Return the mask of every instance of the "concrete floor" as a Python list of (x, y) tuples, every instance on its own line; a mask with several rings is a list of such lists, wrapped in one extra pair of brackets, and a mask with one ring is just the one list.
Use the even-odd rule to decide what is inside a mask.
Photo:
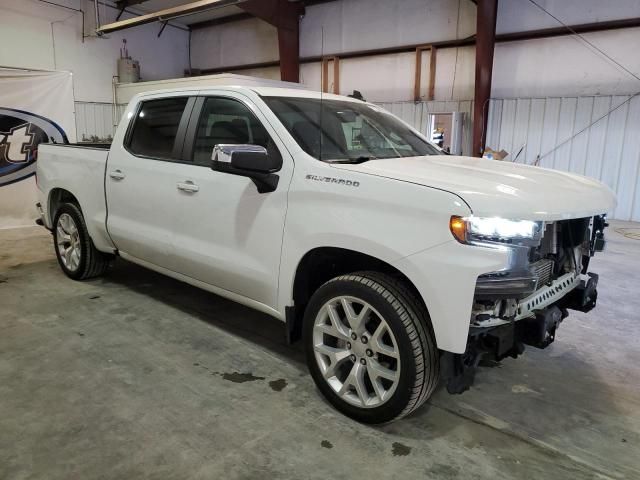
[(462, 396), (451, 396), (441, 389), (416, 415), (384, 427), (363, 426), (339, 415), (320, 397), (306, 371), (301, 347), (285, 345), (283, 325), (267, 316), (120, 260), (106, 278), (80, 283), (65, 278), (54, 259), (50, 236), (39, 228), (0, 231), (0, 479), (248, 478), (337, 479), (345, 478), (520, 479), (640, 478), (640, 241), (628, 239), (610, 229), (608, 250), (593, 261), (593, 269), (602, 275), (598, 308), (587, 315), (574, 312), (562, 325), (557, 342), (544, 351), (529, 348), (523, 357), (480, 370), (474, 387)]

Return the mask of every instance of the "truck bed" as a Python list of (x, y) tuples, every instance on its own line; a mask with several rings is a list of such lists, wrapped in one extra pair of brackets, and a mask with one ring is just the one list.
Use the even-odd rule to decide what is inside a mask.
[(109, 150), (111, 146), (111, 143), (105, 143), (79, 142), (77, 143), (64, 143), (66, 144), (58, 143), (52, 143), (40, 144), (40, 147), (45, 145), (49, 146), (62, 147), (87, 148), (97, 149), (104, 150)]
[(52, 189), (63, 190), (73, 193), (85, 212), (85, 220), (89, 231), (95, 243), (99, 243), (103, 249), (111, 244), (105, 230), (106, 212), (106, 207), (104, 186), (105, 170), (110, 146), (106, 144), (42, 144), (38, 146), (37, 179), (40, 203), (44, 214), (45, 225), (50, 228), (53, 221), (49, 214), (49, 203), (56, 195), (51, 195)]
[(91, 148), (102, 149), (109, 150), (111, 146), (111, 143), (98, 143), (84, 142), (81, 142), (77, 143), (72, 143), (64, 144), (64, 146), (78, 147)]

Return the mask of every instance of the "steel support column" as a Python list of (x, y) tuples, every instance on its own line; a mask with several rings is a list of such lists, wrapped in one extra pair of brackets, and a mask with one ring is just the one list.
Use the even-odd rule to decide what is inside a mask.
[(299, 82), (299, 69), (300, 65), (299, 52), (299, 18), (303, 11), (302, 2), (291, 2), (287, 0), (249, 0), (237, 5), (243, 10), (269, 23), (277, 28), (278, 36), (279, 58), (281, 77), (283, 81)]
[(292, 82), (299, 82), (299, 71), (300, 67), (299, 52), (299, 29), (296, 25), (295, 29), (278, 28), (278, 40), (280, 64), (281, 80)]
[(473, 156), (481, 156), (485, 146), (488, 117), (488, 105), (491, 93), (493, 60), (494, 54), (497, 8), (498, 0), (477, 0), (476, 62), (475, 69), (475, 84), (472, 152)]

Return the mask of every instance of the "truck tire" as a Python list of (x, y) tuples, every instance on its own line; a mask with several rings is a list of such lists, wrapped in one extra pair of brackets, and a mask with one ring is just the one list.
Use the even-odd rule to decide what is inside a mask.
[(80, 208), (75, 203), (64, 203), (58, 209), (55, 214), (53, 225), (54, 248), (59, 265), (66, 275), (75, 280), (83, 280), (102, 275), (108, 267), (112, 257), (96, 249), (90, 237)]
[(422, 405), (433, 392), (439, 380), (439, 356), (427, 310), (416, 296), (401, 280), (378, 272), (356, 272), (331, 279), (320, 287), (313, 295), (305, 311), (303, 328), (308, 367), (317, 387), (333, 406), (341, 412), (358, 421), (371, 424), (385, 423), (404, 417)]

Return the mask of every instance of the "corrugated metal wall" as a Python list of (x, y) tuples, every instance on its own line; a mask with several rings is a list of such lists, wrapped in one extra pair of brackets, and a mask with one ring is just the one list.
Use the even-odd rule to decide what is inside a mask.
[(76, 124), (76, 136), (78, 142), (92, 142), (111, 141), (115, 132), (113, 104), (109, 103), (89, 102), (75, 102)]
[[(537, 155), (541, 155), (539, 166), (574, 172), (598, 179), (605, 183), (618, 195), (618, 206), (612, 216), (617, 219), (640, 221), (640, 181), (638, 177), (640, 165), (640, 96), (591, 96), (585, 97), (497, 99), (490, 102), (487, 145), (496, 150), (504, 149), (511, 154), (506, 160), (510, 160), (523, 148), (516, 161), (520, 163), (535, 164)], [(618, 106), (611, 114), (605, 115)]]
[[(505, 99), (494, 99), (490, 101), (487, 137), (487, 146), (497, 150), (503, 149), (511, 153), (507, 160), (513, 161), (514, 156), (518, 163), (534, 164), (540, 154), (539, 166), (574, 172), (601, 180), (617, 194), (619, 205), (611, 217), (622, 220), (640, 221), (640, 96), (601, 96)], [(428, 114), (435, 113), (457, 111), (465, 112), (463, 154), (468, 155), (471, 151), (471, 141), (472, 101), (392, 102), (379, 104), (426, 134)]]

